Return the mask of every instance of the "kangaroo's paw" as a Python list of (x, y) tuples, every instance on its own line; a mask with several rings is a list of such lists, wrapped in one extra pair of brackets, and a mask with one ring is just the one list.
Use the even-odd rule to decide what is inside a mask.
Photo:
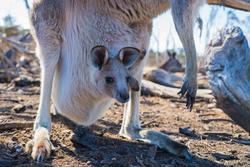
[(166, 135), (166, 134), (152, 130), (144, 129), (140, 129), (142, 130), (133, 130), (131, 131), (121, 130), (119, 134), (130, 139), (134, 139), (142, 141), (146, 143), (154, 144), (155, 145), (162, 149), (163, 149), (171, 153), (180, 157), (182, 157), (188, 160), (192, 160), (193, 156), (192, 155), (189, 151), (188, 147), (183, 144), (180, 143), (173, 140)]
[(26, 152), (31, 153), (32, 158), (38, 162), (40, 162), (49, 157), (52, 149), (53, 151), (54, 149), (54, 147), (51, 142), (49, 138), (49, 133), (47, 129), (45, 128), (40, 128), (36, 130), (35, 134), (34, 139), (28, 142), (27, 141), (26, 148)]
[(187, 79), (185, 79), (180, 91), (178, 93), (181, 97), (182, 98), (185, 94), (186, 96), (186, 100), (187, 98), (186, 106), (188, 110), (189, 108), (191, 112), (193, 105), (195, 101), (195, 98), (197, 90), (197, 83), (196, 79), (194, 79), (191, 81), (190, 81)]

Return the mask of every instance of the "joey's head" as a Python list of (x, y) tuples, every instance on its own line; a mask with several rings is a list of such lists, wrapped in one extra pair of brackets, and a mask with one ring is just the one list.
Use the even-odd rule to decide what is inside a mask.
[(111, 57), (109, 51), (103, 46), (97, 46), (92, 49), (91, 54), (91, 58), (92, 64), (97, 70), (94, 77), (96, 82), (98, 91), (107, 96), (113, 98), (122, 103), (128, 102), (130, 89), (134, 91), (139, 91), (139, 85), (138, 81), (131, 76), (128, 69), (133, 66), (138, 59), (140, 55), (140, 51), (138, 49), (130, 47), (122, 48), (116, 56)]

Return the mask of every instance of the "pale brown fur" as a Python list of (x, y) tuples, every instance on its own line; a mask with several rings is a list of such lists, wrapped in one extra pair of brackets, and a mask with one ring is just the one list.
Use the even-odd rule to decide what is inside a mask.
[[(50, 97), (51, 97), (57, 111), (62, 115), (70, 119), (79, 124), (88, 126), (94, 123), (112, 103), (115, 93), (120, 90), (128, 87), (127, 82), (120, 82), (115, 86), (108, 89), (99, 83), (107, 73), (124, 79), (128, 75), (136, 79), (140, 84), (143, 68), (147, 58), (137, 59), (135, 63), (129, 68), (119, 62), (117, 58), (119, 51), (125, 47), (134, 47), (141, 51), (148, 49), (152, 28), (152, 19), (168, 9), (171, 4), (175, 23), (187, 55), (187, 65), (185, 81), (181, 93), (184, 94), (187, 92), (188, 98), (194, 98), (196, 91), (196, 62), (194, 42), (192, 36), (192, 28), (193, 16), (196, 10), (198, 0), (179, 1), (159, 0), (64, 0), (35, 0), (31, 14), (32, 32), (37, 44), (37, 56), (39, 57), (41, 66), (41, 94), (38, 112), (34, 127), (35, 133), (33, 141), (32, 156), (36, 160), (40, 161), (49, 156), (52, 146), (50, 142), (49, 136), (51, 129), (51, 120), (49, 111)], [(190, 158), (187, 147), (168, 138), (165, 134), (150, 130), (144, 130), (140, 128), (139, 117), (139, 92), (134, 91), (130, 91), (131, 98), (125, 107), (122, 126), (120, 131), (120, 135), (130, 138), (142, 140), (149, 143), (155, 144), (164, 149), (174, 154)], [(106, 67), (105, 65), (100, 69), (96, 68), (91, 61), (91, 49), (100, 44), (108, 49), (110, 61)], [(184, 19), (186, 16), (188, 20)]]

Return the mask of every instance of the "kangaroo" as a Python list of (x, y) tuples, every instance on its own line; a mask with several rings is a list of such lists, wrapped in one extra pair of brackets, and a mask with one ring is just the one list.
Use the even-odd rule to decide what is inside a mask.
[(184, 71), (184, 69), (178, 59), (176, 59), (176, 52), (172, 52), (172, 53), (169, 51), (167, 51), (167, 52), (169, 59), (163, 64), (158, 68), (162, 69), (166, 71), (173, 72), (180, 72)]
[(165, 134), (153, 130), (141, 129), (139, 119), (139, 91), (143, 72), (143, 68), (147, 59), (144, 52), (148, 49), (152, 28), (152, 19), (167, 10), (171, 7), (174, 23), (186, 53), (186, 65), (184, 82), (180, 92), (181, 96), (186, 95), (189, 108), (192, 108), (197, 88), (197, 72), (196, 53), (193, 36), (193, 18), (199, 6), (205, 2), (198, 0), (136, 0), (34, 0), (31, 12), (31, 30), (37, 46), (37, 55), (40, 61), (41, 71), (41, 88), (40, 101), (37, 116), (34, 125), (34, 136), (32, 141), (28, 142), (27, 149), (35, 160), (41, 161), (50, 156), (53, 146), (50, 140), (51, 125), (50, 106), (50, 100), (51, 98), (57, 112), (78, 124), (88, 126), (94, 123), (105, 112), (115, 99), (120, 102), (126, 103), (123, 116), (123, 121), (119, 134), (127, 138), (141, 140), (148, 143), (154, 144), (171, 153), (191, 159), (192, 157), (186, 146), (171, 139)]

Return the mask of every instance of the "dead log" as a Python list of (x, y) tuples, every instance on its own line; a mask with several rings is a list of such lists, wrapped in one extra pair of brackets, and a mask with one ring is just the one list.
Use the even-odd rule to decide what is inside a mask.
[[(166, 86), (169, 87), (177, 88), (181, 88), (182, 82), (183, 82), (183, 78), (173, 73), (165, 71), (166, 70), (160, 69), (155, 69), (151, 71), (150, 71), (145, 74), (144, 74), (143, 78), (146, 80), (151, 81), (160, 85)], [(201, 89), (208, 89), (209, 87), (208, 85), (203, 83), (202, 80), (205, 77), (201, 78), (199, 76), (198, 81), (198, 88)]]
[(33, 127), (34, 122), (28, 121), (24, 122), (14, 122), (0, 123), (0, 129), (1, 131), (13, 129), (22, 129), (29, 128)]
[[(180, 98), (180, 97), (177, 93), (179, 92), (179, 88), (173, 88), (159, 85), (150, 81), (144, 80), (142, 82), (141, 90), (141, 94), (144, 95), (157, 96), (165, 98), (171, 97), (172, 98)], [(199, 98), (209, 100), (213, 99), (212, 93), (211, 90), (207, 89), (199, 89), (196, 96), (199, 100)]]
[(213, 5), (220, 5), (236, 9), (240, 10), (249, 11), (250, 11), (250, 0), (207, 0), (207, 3)]
[(214, 39), (212, 39), (206, 50), (206, 54), (208, 57), (207, 66), (209, 82), (210, 85), (217, 102), (217, 106), (220, 108), (230, 117), (238, 124), (247, 131), (250, 132), (250, 50), (246, 39), (242, 31), (239, 27), (233, 27), (226, 29), (222, 30)]
[(1, 37), (0, 35), (0, 39), (6, 42), (7, 42), (13, 46), (11, 47), (13, 47), (19, 51), (19, 52), (29, 55), (35, 55), (35, 52), (34, 51), (30, 51), (26, 46), (28, 44), (25, 44), (20, 41), (16, 41), (12, 39), (4, 37)]
[(17, 70), (14, 64), (5, 56), (1, 54), (0, 55), (0, 60), (3, 59), (11, 68), (15, 69), (16, 72)]

